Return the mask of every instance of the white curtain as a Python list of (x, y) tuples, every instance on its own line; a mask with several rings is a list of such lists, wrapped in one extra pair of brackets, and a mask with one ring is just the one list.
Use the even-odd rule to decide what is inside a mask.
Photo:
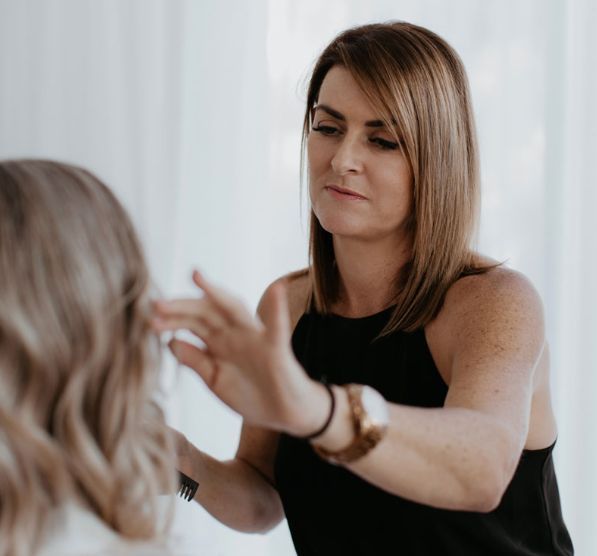
[(0, 154), (3, 158), (30, 156), (60, 159), (89, 167), (112, 186), (131, 213), (149, 248), (148, 252), (158, 283), (165, 283), (172, 271), (173, 259), (171, 250), (175, 202), (179, 189), (181, 66), (181, 3), (152, 0), (140, 2), (57, 0), (1, 0), (0, 5)]
[[(524, 272), (534, 281), (544, 299), (553, 367), (553, 388), (560, 434), (555, 455), (565, 517), (580, 556), (597, 554), (597, 537), (593, 530), (597, 507), (597, 453), (595, 397), (597, 393), (597, 298), (596, 225), (597, 85), (597, 53), (590, 35), (597, 26), (597, 10), (593, 0), (369, 0), (301, 0), (216, 1), (168, 0), (0, 0), (0, 157), (39, 156), (72, 161), (94, 170), (114, 188), (133, 216), (145, 244), (156, 281), (168, 295), (191, 294), (189, 275), (194, 265), (238, 293), (254, 308), (262, 289), (275, 277), (306, 264), (306, 218), (301, 217), (298, 186), (300, 130), (306, 75), (318, 52), (336, 33), (350, 25), (398, 18), (427, 26), (447, 39), (459, 51), (469, 72), (481, 143), (484, 196), (480, 249)], [(198, 445), (219, 458), (232, 457), (237, 443), (240, 420), (210, 396), (195, 377), (183, 371), (169, 375), (169, 418)], [(230, 532), (195, 504), (177, 503), (176, 533), (184, 538), (189, 554), (282, 556), (294, 554), (285, 523), (265, 537)]]

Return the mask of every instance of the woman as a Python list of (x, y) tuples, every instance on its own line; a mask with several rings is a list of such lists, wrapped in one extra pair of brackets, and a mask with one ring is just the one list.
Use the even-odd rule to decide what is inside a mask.
[(549, 391), (549, 368), (541, 301), (527, 278), (471, 250), (479, 193), (475, 130), (465, 71), (457, 55), (445, 41), (426, 29), (403, 22), (353, 28), (336, 37), (318, 59), (309, 84), (304, 124), (311, 206), (310, 267), (280, 279), (266, 290), (254, 320), (237, 301), (196, 273), (195, 281), (205, 294), (202, 298), (160, 302), (155, 327), (161, 330), (189, 329), (205, 342), (204, 350), (179, 340), (170, 345), (179, 361), (197, 371), (215, 394), (245, 418), (236, 459), (220, 463), (179, 437), (181, 469), (201, 483), (196, 499), (221, 522), (243, 531), (266, 531), (286, 516), (298, 554), (519, 555), (572, 554), (572, 545), (562, 518), (551, 453), (557, 436)]
[(157, 493), (175, 490), (176, 480), (171, 441), (162, 413), (153, 399), (157, 386), (158, 339), (150, 327), (149, 277), (140, 245), (127, 215), (112, 193), (94, 176), (80, 168), (43, 160), (0, 161), (0, 556), (127, 554), (167, 554), (159, 538), (165, 522), (158, 516)]

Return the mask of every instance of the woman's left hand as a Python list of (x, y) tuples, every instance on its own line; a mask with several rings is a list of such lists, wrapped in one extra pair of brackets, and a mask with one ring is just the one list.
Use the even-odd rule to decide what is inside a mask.
[(178, 360), (195, 371), (217, 397), (252, 424), (297, 435), (307, 434), (313, 428), (311, 422), (305, 422), (305, 404), (309, 404), (317, 394), (321, 395), (321, 386), (309, 378), (294, 356), (290, 343), (291, 333), (285, 289), (281, 284), (274, 284), (265, 294), (261, 304), (260, 318), (252, 316), (241, 301), (208, 281), (195, 270), (192, 280), (205, 294), (200, 298), (156, 302), (156, 313), (152, 326), (159, 332), (186, 329), (198, 337), (205, 345), (203, 349), (188, 342), (175, 339), (170, 342), (170, 349)]

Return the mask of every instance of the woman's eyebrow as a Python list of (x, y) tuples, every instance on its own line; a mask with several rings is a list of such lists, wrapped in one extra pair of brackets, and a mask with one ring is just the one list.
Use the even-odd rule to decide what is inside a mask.
[[(331, 116), (341, 121), (346, 121), (346, 117), (341, 113), (327, 105), (323, 104), (319, 104), (313, 107), (313, 111), (322, 110), (327, 113)], [(381, 127), (385, 127), (385, 123), (381, 120), (372, 120), (365, 122), (365, 127), (372, 127), (376, 128)]]

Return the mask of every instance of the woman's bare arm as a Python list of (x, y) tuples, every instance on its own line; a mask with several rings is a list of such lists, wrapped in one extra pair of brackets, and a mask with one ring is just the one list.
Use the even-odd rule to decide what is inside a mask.
[[(534, 289), (524, 278), (514, 272), (501, 270), (490, 275), (468, 278), (446, 301), (442, 326), (446, 331), (442, 356), (449, 361), (450, 386), (444, 408), (430, 409), (390, 404), (390, 423), (387, 436), (373, 451), (347, 468), (382, 489), (421, 503), (443, 508), (476, 511), (489, 511), (496, 507), (513, 475), (527, 437), (533, 386), (533, 373), (544, 346), (542, 305)], [(341, 449), (349, 443), (353, 434), (350, 423), (348, 403), (342, 389), (337, 388), (338, 411), (330, 429), (316, 442), (329, 449)], [(325, 405), (326, 399), (322, 393), (319, 403)]]
[(238, 449), (234, 459), (226, 461), (220, 461), (199, 450), (179, 433), (177, 438), (178, 450), (178, 465), (180, 470), (200, 483), (195, 499), (207, 511), (220, 522), (236, 530), (251, 533), (265, 533), (278, 524), (284, 517), (282, 506), (273, 479), (273, 461), (277, 444), (278, 433), (243, 425)]
[[(445, 336), (442, 358), (448, 361), (449, 391), (444, 408), (426, 409), (393, 404), (390, 409), (391, 423), (385, 439), (366, 456), (348, 467), (355, 473), (385, 490), (428, 505), (462, 510), (489, 511), (497, 505), (514, 472), (528, 433), (535, 367), (544, 346), (542, 305), (534, 289), (524, 277), (511, 271), (498, 269), (484, 275), (464, 278), (455, 285), (447, 297), (443, 313)], [(181, 362), (195, 369), (216, 395), (255, 426), (303, 436), (317, 429), (325, 419), (329, 408), (329, 399), (323, 387), (309, 378), (291, 352), (287, 302), (281, 287), (274, 287), (267, 297), (262, 320), (254, 321), (239, 301), (196, 274), (196, 284), (205, 291), (205, 298), (199, 302), (177, 300), (164, 307), (164, 329), (187, 328), (202, 338), (208, 347), (203, 351), (183, 342), (175, 352)], [(345, 391), (337, 386), (338, 408), (329, 430), (316, 441), (329, 450), (341, 449), (349, 443), (353, 435)], [(214, 365), (211, 359), (213, 353), (227, 362), (225, 366)]]
[[(191, 444), (182, 433), (175, 431), (178, 455), (178, 466), (182, 472), (199, 481), (200, 486), (194, 499), (217, 520), (238, 531), (264, 533), (277, 525), (284, 517), (283, 509), (275, 486), (274, 473), (274, 462), (279, 436), (278, 432), (251, 425), (245, 422), (242, 427), (238, 449), (233, 459), (226, 461), (217, 460)], [(284, 277), (276, 282), (284, 283), (287, 292), (291, 326), (294, 327), (306, 307), (307, 284), (301, 272)], [(257, 309), (258, 316), (263, 309), (263, 297)]]

